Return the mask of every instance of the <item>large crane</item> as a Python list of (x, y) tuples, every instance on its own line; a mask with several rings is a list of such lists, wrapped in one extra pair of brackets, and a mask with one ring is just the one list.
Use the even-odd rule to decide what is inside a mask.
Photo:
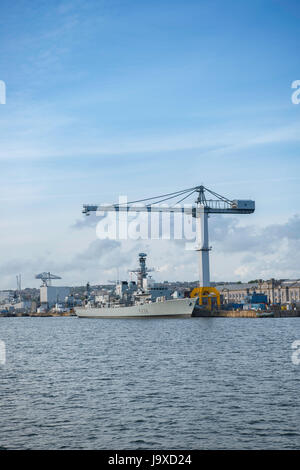
[(42, 285), (41, 287), (51, 286), (51, 281), (55, 279), (60, 279), (62, 278), (58, 276), (50, 273), (51, 272), (43, 272), (41, 273), (36, 275), (35, 278), (37, 279), (41, 279), (43, 284)]
[[(220, 304), (220, 294), (215, 288), (210, 286), (209, 251), (212, 249), (209, 246), (208, 223), (209, 214), (252, 214), (255, 210), (255, 202), (252, 200), (231, 200), (209, 189), (202, 185), (175, 192), (129, 202), (125, 204), (101, 205), (83, 205), (83, 213), (87, 215), (94, 211), (139, 212), (169, 212), (174, 213), (179, 212), (191, 215), (196, 218), (196, 234), (197, 242), (196, 249), (199, 254), (199, 287), (192, 291), (191, 296), (198, 296), (200, 305), (206, 297), (211, 307), (211, 298), (215, 296), (219, 306)], [(187, 207), (180, 206), (179, 204), (194, 194), (198, 194), (194, 205)], [(158, 205), (164, 201), (177, 199), (175, 203), (172, 207), (162, 207)], [(144, 203), (144, 205), (134, 205)]]

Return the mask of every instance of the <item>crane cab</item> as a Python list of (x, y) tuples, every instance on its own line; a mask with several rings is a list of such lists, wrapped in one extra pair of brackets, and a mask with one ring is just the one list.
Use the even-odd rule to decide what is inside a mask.
[(253, 212), (255, 209), (255, 201), (249, 200), (233, 200), (232, 203), (232, 207), (233, 209), (244, 210), (248, 210)]

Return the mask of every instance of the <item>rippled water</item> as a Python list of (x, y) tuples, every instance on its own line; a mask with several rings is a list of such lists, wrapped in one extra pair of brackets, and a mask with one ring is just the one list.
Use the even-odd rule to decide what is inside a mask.
[(145, 320), (84, 319), (72, 318), (0, 318), (0, 339), (6, 342), (7, 364), (0, 366), (1, 383), (0, 388), (0, 447), (11, 449), (248, 449), (300, 449), (300, 366), (293, 365), (291, 343), (300, 338), (300, 318), (258, 319), (210, 319), (206, 318)]

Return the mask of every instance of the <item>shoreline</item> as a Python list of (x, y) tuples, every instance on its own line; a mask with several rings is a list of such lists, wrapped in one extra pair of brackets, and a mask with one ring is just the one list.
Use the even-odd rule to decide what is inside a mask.
[[(217, 310), (213, 311), (196, 309), (190, 318), (195, 318), (199, 317), (208, 318), (254, 318), (295, 318), (300, 317), (300, 310), (292, 311), (288, 311), (284, 310), (274, 311), (274, 315), (268, 316), (260, 315), (265, 312), (259, 312), (251, 310), (240, 311), (230, 310)], [(76, 313), (53, 313), (49, 312), (45, 313), (26, 313), (20, 312), (16, 314), (9, 313), (5, 314), (0, 314), (0, 318), (17, 318), (24, 317), (37, 318), (62, 317), (77, 317)]]

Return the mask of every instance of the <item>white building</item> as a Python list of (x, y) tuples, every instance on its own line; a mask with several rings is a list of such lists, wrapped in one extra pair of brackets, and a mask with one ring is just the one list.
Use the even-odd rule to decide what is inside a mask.
[(7, 290), (2, 290), (4, 291), (0, 291), (0, 303), (9, 301), (13, 297), (13, 293), (12, 292)]
[(70, 295), (70, 289), (69, 287), (59, 286), (41, 286), (40, 289), (40, 301), (42, 305), (47, 305), (49, 309), (53, 307), (57, 303), (65, 303), (65, 299)]

